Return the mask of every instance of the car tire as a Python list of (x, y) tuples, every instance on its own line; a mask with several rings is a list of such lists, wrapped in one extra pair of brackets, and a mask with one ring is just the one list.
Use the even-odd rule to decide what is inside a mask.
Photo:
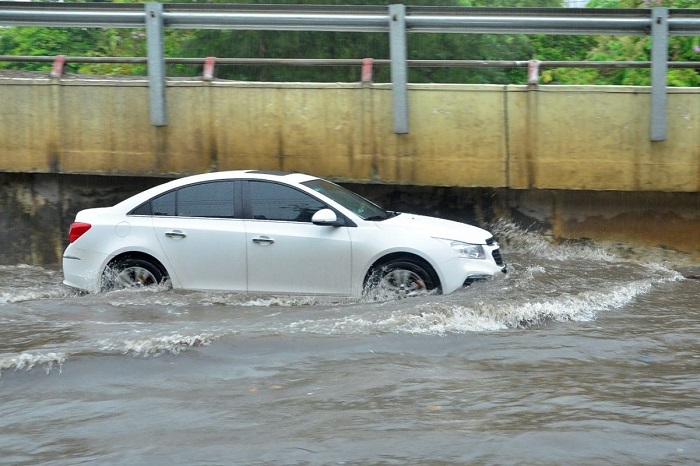
[(369, 275), (365, 289), (370, 296), (375, 299), (388, 299), (408, 297), (431, 292), (439, 291), (438, 280), (430, 267), (421, 261), (409, 258), (402, 258), (389, 261), (374, 268)]
[(163, 272), (157, 266), (146, 260), (133, 258), (126, 258), (120, 260), (115, 263), (108, 266), (103, 275), (102, 282), (102, 291), (109, 291), (130, 288), (139, 288), (151, 286), (156, 286), (162, 283), (164, 278)]

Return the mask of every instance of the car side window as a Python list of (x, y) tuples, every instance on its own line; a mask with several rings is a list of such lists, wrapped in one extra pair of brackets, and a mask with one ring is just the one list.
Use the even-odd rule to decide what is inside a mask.
[(220, 181), (218, 182), (202, 183), (181, 188), (177, 192), (177, 215), (191, 217), (207, 217), (230, 218), (234, 217), (234, 185), (233, 181)]
[(310, 195), (291, 187), (275, 183), (262, 181), (249, 181), (249, 192), (252, 217), (259, 220), (274, 220), (304, 222), (310, 222), (314, 213), (326, 207), (326, 205)]
[(176, 212), (176, 198), (177, 192), (173, 191), (154, 198), (151, 202), (151, 207), (152, 215), (161, 216), (174, 216)]
[(133, 210), (130, 214), (137, 215), (199, 217), (222, 218), (233, 218), (235, 213), (234, 206), (234, 181), (218, 181), (187, 186), (164, 194), (157, 197)]

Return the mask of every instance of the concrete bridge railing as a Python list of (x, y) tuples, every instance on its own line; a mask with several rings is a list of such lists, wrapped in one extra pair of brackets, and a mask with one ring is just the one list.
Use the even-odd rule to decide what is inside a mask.
[(170, 122), (166, 128), (149, 125), (148, 82), (139, 80), (56, 78), (0, 78), (0, 172), (141, 175), (180, 175), (212, 170), (247, 168), (295, 170), (348, 181), (410, 184), (414, 185), (530, 189), (700, 192), (700, 88), (671, 88), (668, 97), (668, 140), (649, 142), (649, 87), (479, 85), (410, 85), (408, 102), (412, 128), (411, 134), (395, 134), (392, 127), (391, 87), (383, 84), (310, 84), (169, 80), (167, 88)]

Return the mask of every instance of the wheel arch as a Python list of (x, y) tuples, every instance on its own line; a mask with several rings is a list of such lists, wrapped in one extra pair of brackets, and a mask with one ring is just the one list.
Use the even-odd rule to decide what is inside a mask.
[(104, 269), (105, 270), (121, 261), (128, 259), (136, 259), (148, 261), (158, 268), (162, 274), (164, 279), (171, 277), (166, 267), (156, 258), (148, 253), (137, 251), (127, 251), (118, 254), (108, 261)]
[(414, 253), (403, 251), (386, 254), (376, 259), (366, 271), (363, 281), (363, 287), (367, 285), (368, 281), (374, 272), (380, 267), (396, 260), (411, 260), (420, 264), (431, 276), (438, 289), (442, 289), (442, 283), (439, 275), (431, 263), (419, 255)]

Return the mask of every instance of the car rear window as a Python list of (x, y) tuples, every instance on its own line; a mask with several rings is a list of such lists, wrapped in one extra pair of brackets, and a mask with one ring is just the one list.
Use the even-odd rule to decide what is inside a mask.
[(217, 181), (186, 186), (160, 195), (141, 205), (132, 211), (132, 215), (172, 216), (195, 217), (233, 218), (235, 214), (234, 203), (234, 181)]

